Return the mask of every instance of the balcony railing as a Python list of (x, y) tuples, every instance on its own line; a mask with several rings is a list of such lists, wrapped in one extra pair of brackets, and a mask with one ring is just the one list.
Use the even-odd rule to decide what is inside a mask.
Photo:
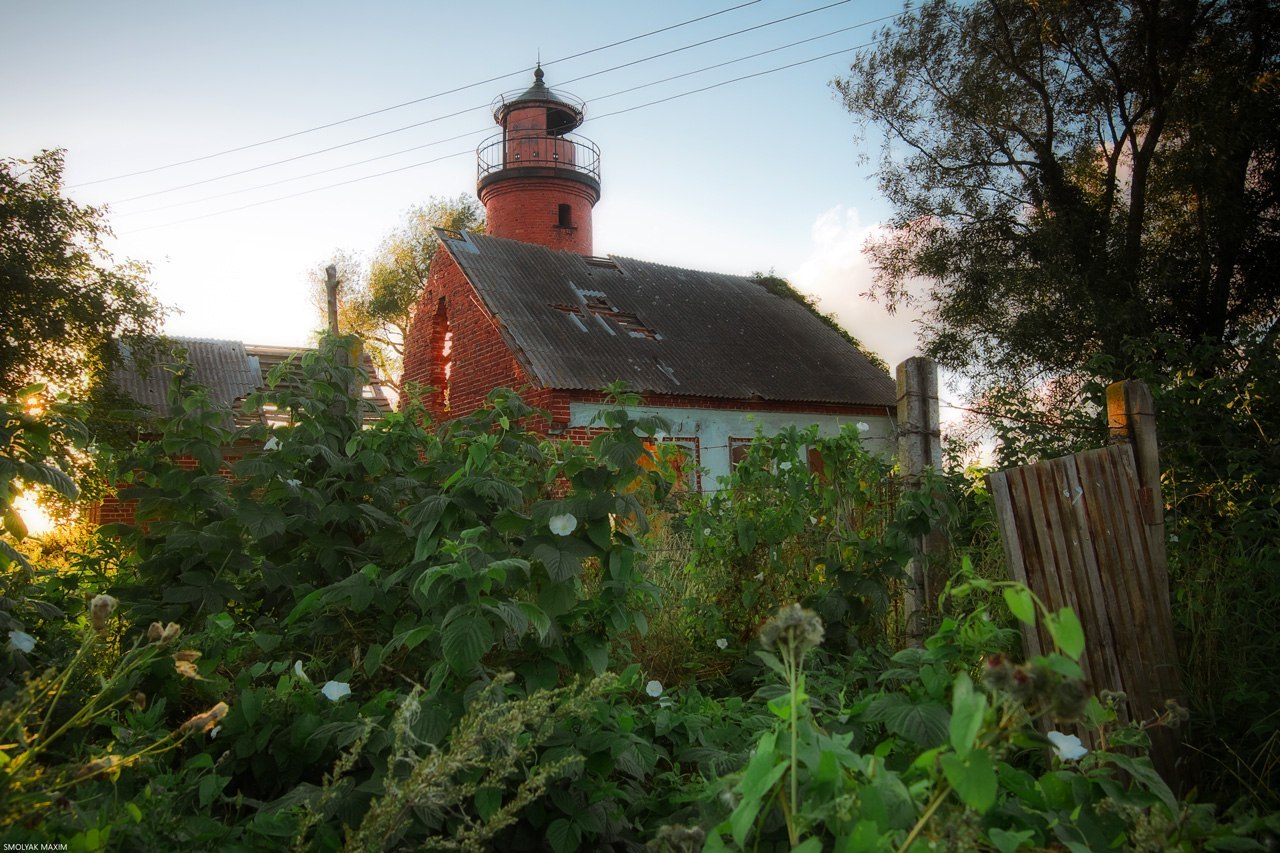
[(600, 154), (598, 146), (589, 140), (570, 134), (555, 136), (542, 131), (510, 131), (484, 140), (477, 149), (478, 165), (478, 180), (483, 182), (486, 177), (508, 169), (534, 167), (588, 176), (598, 182), (600, 178)]

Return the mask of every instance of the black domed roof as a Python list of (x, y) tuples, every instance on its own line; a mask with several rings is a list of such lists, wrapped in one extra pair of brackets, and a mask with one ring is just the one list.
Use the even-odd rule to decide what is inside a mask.
[(564, 128), (563, 132), (581, 124), (585, 114), (585, 103), (573, 96), (553, 90), (543, 83), (545, 74), (539, 63), (534, 69), (534, 84), (521, 93), (509, 93), (499, 96), (494, 105), (494, 118), (497, 123), (502, 124), (509, 112), (517, 108), (534, 104), (543, 104), (566, 114), (559, 123)]

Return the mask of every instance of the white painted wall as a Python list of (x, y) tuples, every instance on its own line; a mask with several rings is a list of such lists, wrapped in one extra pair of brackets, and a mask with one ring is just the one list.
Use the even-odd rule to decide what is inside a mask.
[[(817, 424), (820, 436), (835, 436), (846, 425), (868, 424), (868, 429), (861, 433), (864, 448), (890, 460), (896, 451), (895, 421), (887, 413), (881, 416), (861, 415), (823, 415), (788, 412), (757, 412), (642, 406), (631, 410), (632, 417), (659, 416), (671, 424), (670, 437), (674, 439), (695, 437), (699, 439), (699, 465), (705, 472), (702, 480), (703, 492), (716, 491), (718, 480), (730, 474), (730, 438), (750, 439), (760, 432), (771, 436), (790, 426), (802, 428)], [(597, 403), (572, 402), (570, 406), (569, 428), (599, 425), (601, 412), (615, 407)]]

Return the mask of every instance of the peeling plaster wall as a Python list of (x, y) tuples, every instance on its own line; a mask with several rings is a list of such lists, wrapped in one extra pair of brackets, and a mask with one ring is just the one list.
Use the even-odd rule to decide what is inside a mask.
[[(893, 458), (896, 447), (895, 422), (886, 415), (854, 414), (842, 415), (784, 412), (650, 406), (640, 406), (630, 411), (634, 417), (657, 416), (665, 419), (672, 425), (668, 435), (673, 438), (694, 438), (698, 440), (699, 464), (706, 472), (702, 478), (703, 492), (716, 491), (717, 481), (730, 473), (730, 439), (751, 439), (758, 432), (773, 435), (790, 426), (801, 428), (817, 424), (820, 436), (834, 436), (846, 425), (868, 424), (868, 429), (862, 432), (864, 447), (888, 461)], [(600, 403), (570, 402), (568, 426), (570, 430), (590, 428), (601, 413), (613, 407)]]

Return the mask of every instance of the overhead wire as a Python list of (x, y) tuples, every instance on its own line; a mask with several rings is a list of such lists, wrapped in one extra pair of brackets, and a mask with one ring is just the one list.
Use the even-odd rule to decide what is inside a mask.
[[(486, 108), (489, 104), (481, 104), (334, 145), (204, 179), (115, 200), (111, 204), (123, 204), (196, 187), (304, 159), (392, 135), (465, 114), (475, 110)], [(693, 43), (567, 80), (558, 85), (568, 85), (723, 40), (847, 4), (853, 0), (837, 0), (826, 5)], [(870, 25), (894, 16), (874, 19), (846, 29)], [(585, 55), (593, 50), (569, 58)], [(633, 38), (613, 45), (625, 43)]]
[[(460, 156), (474, 153), (469, 149), (458, 152), (376, 173), (255, 202), (219, 211), (131, 230), (123, 233), (137, 233), (192, 222), (236, 212), (378, 178), (383, 177)], [(869, 42), (763, 71), (744, 75), (714, 84), (601, 115), (593, 117), (587, 121), (595, 121), (645, 108), (743, 81), (790, 69), (834, 56), (859, 50), (869, 46), (875, 42)]]
[[(149, 214), (242, 194), (307, 179), (382, 160), (430, 147), (491, 131), (493, 127), (486, 127), (345, 164), (265, 183), (189, 200), (136, 211), (118, 212), (117, 216), (125, 217)], [(595, 97), (590, 100), (595, 103), (621, 95), (735, 64), (881, 22), (899, 16), (889, 15), (757, 52)], [(137, 196), (130, 199), (124, 199), (116, 203), (124, 203), (143, 198), (148, 196)], [(455, 117), (466, 110), (445, 117)], [(187, 188), (195, 184), (173, 189)], [(581, 77), (567, 83), (586, 78)]]
[[(275, 137), (155, 167), (84, 182), (68, 187), (73, 189), (152, 173), (236, 153), (338, 126), (492, 83), (532, 70), (526, 67), (518, 70), (382, 108)], [(575, 59), (705, 20), (762, 2), (764, 0), (750, 0), (701, 16), (543, 63), (549, 65)]]

